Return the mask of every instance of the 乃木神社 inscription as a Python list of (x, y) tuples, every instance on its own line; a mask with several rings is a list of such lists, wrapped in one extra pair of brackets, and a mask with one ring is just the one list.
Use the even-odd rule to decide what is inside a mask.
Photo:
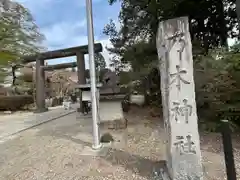
[(193, 115), (192, 114), (192, 106), (188, 104), (188, 100), (187, 99), (183, 99), (183, 103), (182, 105), (178, 102), (173, 102), (173, 106), (174, 106), (171, 110), (172, 116), (172, 120), (173, 118), (176, 122), (180, 123), (179, 116), (183, 116), (185, 120), (185, 123), (189, 123), (189, 116)]
[(173, 102), (173, 106), (175, 106), (171, 109), (172, 117), (176, 122), (179, 122), (179, 116), (181, 115), (180, 108), (180, 103), (176, 102)]
[(196, 154), (195, 145), (194, 147), (195, 143), (192, 140), (192, 139), (191, 135), (187, 135), (185, 139), (184, 136), (178, 136), (176, 137), (177, 141), (177, 142), (174, 143), (174, 144), (176, 148), (177, 152), (179, 152), (180, 155), (194, 153), (192, 154)]
[(172, 48), (177, 42), (179, 45), (179, 47), (177, 51), (179, 54), (180, 65), (182, 62), (182, 54), (186, 45), (186, 43), (184, 37), (184, 33), (182, 32), (175, 31), (177, 32), (172, 36), (167, 38), (168, 40), (172, 42), (171, 45)]
[(164, 121), (167, 126), (166, 136), (167, 154), (167, 167), (171, 179), (182, 180), (191, 179), (198, 180), (202, 180), (203, 175), (201, 159), (200, 143), (198, 129), (198, 122), (195, 95), (195, 87), (193, 75), (192, 45), (189, 30), (188, 17), (180, 17), (182, 18), (171, 19), (160, 23), (159, 26), (157, 36), (157, 43), (158, 55), (160, 63), (161, 81), (161, 90), (163, 103)]
[(181, 115), (184, 116), (185, 119), (185, 123), (189, 123), (189, 116), (193, 115), (192, 114), (192, 106), (188, 104), (188, 100), (186, 99), (183, 100), (183, 106), (179, 109), (181, 109)]
[(183, 74), (187, 74), (187, 71), (182, 69), (181, 70), (179, 65), (176, 65), (176, 72), (171, 74), (170, 73), (170, 78), (171, 76), (172, 80), (170, 84), (171, 85), (176, 82), (176, 88), (177, 86), (178, 90), (181, 90), (181, 82), (184, 84), (190, 84), (190, 82), (186, 80), (182, 77)]

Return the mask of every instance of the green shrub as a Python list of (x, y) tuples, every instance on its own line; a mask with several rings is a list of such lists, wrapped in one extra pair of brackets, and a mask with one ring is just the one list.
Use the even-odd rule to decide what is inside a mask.
[(26, 95), (17, 95), (13, 96), (0, 96), (0, 110), (6, 110), (4, 111), (8, 110), (13, 111), (20, 110), (26, 105), (32, 104), (34, 102), (33, 97), (34, 96)]

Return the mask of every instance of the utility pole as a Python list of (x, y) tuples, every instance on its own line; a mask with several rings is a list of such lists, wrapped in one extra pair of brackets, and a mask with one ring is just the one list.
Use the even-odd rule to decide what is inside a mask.
[(101, 148), (102, 147), (102, 143), (101, 145), (100, 141), (99, 123), (98, 116), (97, 99), (96, 94), (97, 96), (96, 79), (96, 73), (94, 55), (94, 34), (93, 27), (92, 8), (92, 0), (86, 0), (86, 6), (87, 22), (88, 38), (88, 42), (89, 62), (90, 73), (91, 93), (92, 100), (91, 104), (92, 108), (93, 128), (93, 143), (92, 148), (96, 150)]

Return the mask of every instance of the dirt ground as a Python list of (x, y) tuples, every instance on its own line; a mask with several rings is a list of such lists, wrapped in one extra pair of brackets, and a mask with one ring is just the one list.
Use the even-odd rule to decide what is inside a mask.
[[(108, 179), (113, 180), (117, 179), (124, 180), (132, 179), (133, 180), (149, 180), (155, 178), (153, 172), (162, 166), (162, 162), (165, 158), (164, 131), (159, 117), (151, 117), (148, 110), (134, 108), (130, 113), (126, 115), (129, 124), (127, 130), (121, 131), (112, 131), (111, 133), (116, 137), (116, 141), (107, 152), (106, 156), (95, 157), (82, 154), (84, 147), (91, 145), (91, 119), (87, 119), (83, 120), (74, 114), (70, 115), (23, 132), (0, 145), (0, 179), (3, 180), (96, 180)], [(201, 145), (205, 175), (205, 179), (214, 180), (226, 180), (224, 160), (220, 135), (215, 133), (201, 133)], [(240, 146), (237, 134), (234, 138), (235, 164), (239, 176), (240, 174)]]

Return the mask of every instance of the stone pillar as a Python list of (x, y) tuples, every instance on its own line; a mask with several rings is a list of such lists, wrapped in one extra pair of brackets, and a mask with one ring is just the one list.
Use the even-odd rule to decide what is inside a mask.
[(163, 107), (167, 146), (167, 167), (170, 178), (180, 180), (194, 179), (195, 180), (202, 180), (203, 176), (201, 160), (200, 144), (198, 128), (198, 122), (195, 98), (195, 89), (193, 73), (192, 45), (189, 31), (188, 18), (186, 17), (179, 17), (181, 18), (171, 19), (160, 23), (157, 35), (157, 47), (160, 64), (161, 80), (161, 87)]
[(36, 60), (36, 73), (35, 77), (36, 87), (36, 107), (37, 105), (36, 113), (39, 113), (47, 111), (47, 108), (45, 106), (45, 73), (41, 66), (44, 66), (44, 61), (42, 60)]
[[(77, 70), (78, 76), (78, 84), (86, 84), (85, 69), (85, 65), (84, 54), (80, 53), (82, 52), (77, 52), (76, 57), (77, 55), (77, 62), (78, 72)], [(80, 104), (80, 108), (78, 109), (78, 113), (79, 112), (83, 113), (83, 109), (82, 94), (81, 90), (79, 88), (79, 94)]]

